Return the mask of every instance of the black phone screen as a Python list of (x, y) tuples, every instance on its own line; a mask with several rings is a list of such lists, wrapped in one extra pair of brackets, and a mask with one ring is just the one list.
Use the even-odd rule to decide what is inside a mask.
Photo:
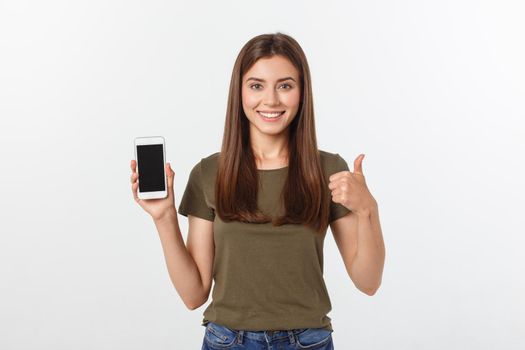
[(152, 144), (150, 145), (137, 145), (137, 157), (139, 181), (139, 192), (146, 192), (165, 191), (163, 144)]

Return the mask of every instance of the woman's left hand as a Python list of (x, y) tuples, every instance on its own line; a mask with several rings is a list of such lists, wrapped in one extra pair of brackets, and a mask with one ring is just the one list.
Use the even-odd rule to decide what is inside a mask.
[(332, 201), (336, 203), (339, 203), (351, 211), (358, 213), (368, 213), (372, 207), (376, 206), (376, 201), (368, 189), (362, 169), (362, 161), (364, 157), (364, 154), (360, 154), (354, 161), (354, 171), (343, 171), (332, 174), (329, 178), (329, 188), (331, 189)]

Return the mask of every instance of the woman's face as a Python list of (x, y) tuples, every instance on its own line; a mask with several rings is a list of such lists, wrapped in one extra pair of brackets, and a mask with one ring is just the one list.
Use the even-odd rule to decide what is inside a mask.
[(250, 133), (258, 132), (264, 134), (277, 135), (287, 128), (296, 115), (300, 104), (301, 94), (301, 89), (299, 77), (299, 73), (293, 64), (286, 58), (280, 55), (275, 55), (270, 58), (261, 58), (242, 76), (242, 103), (244, 112), (250, 122)]

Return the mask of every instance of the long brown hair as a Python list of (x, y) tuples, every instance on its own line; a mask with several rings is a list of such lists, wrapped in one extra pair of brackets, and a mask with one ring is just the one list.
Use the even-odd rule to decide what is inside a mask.
[[(237, 221), (249, 223), (264, 223), (271, 222), (276, 226), (287, 224), (303, 224), (311, 227), (318, 232), (322, 232), (328, 226), (330, 197), (326, 192), (327, 181), (324, 177), (316, 139), (310, 71), (305, 54), (296, 40), (285, 34), (278, 32), (274, 34), (265, 34), (254, 37), (243, 46), (235, 62), (230, 83), (226, 117), (221, 151), (219, 157), (215, 188), (216, 212), (223, 221)], [(276, 55), (283, 55), (296, 67), (300, 75), (301, 99), (297, 114), (288, 127), (289, 142), (288, 173), (280, 199), (285, 211), (284, 215), (273, 220), (260, 211), (257, 205), (257, 197), (259, 180), (255, 159), (249, 138), (249, 122), (242, 108), (242, 76), (261, 58), (268, 58)]]

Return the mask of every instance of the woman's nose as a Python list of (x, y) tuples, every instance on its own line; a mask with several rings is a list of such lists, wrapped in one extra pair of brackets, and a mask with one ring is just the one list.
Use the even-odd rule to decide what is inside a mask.
[(273, 89), (269, 89), (265, 97), (265, 99), (264, 101), (266, 105), (278, 105), (279, 103), (279, 97), (277, 91), (276, 91)]

